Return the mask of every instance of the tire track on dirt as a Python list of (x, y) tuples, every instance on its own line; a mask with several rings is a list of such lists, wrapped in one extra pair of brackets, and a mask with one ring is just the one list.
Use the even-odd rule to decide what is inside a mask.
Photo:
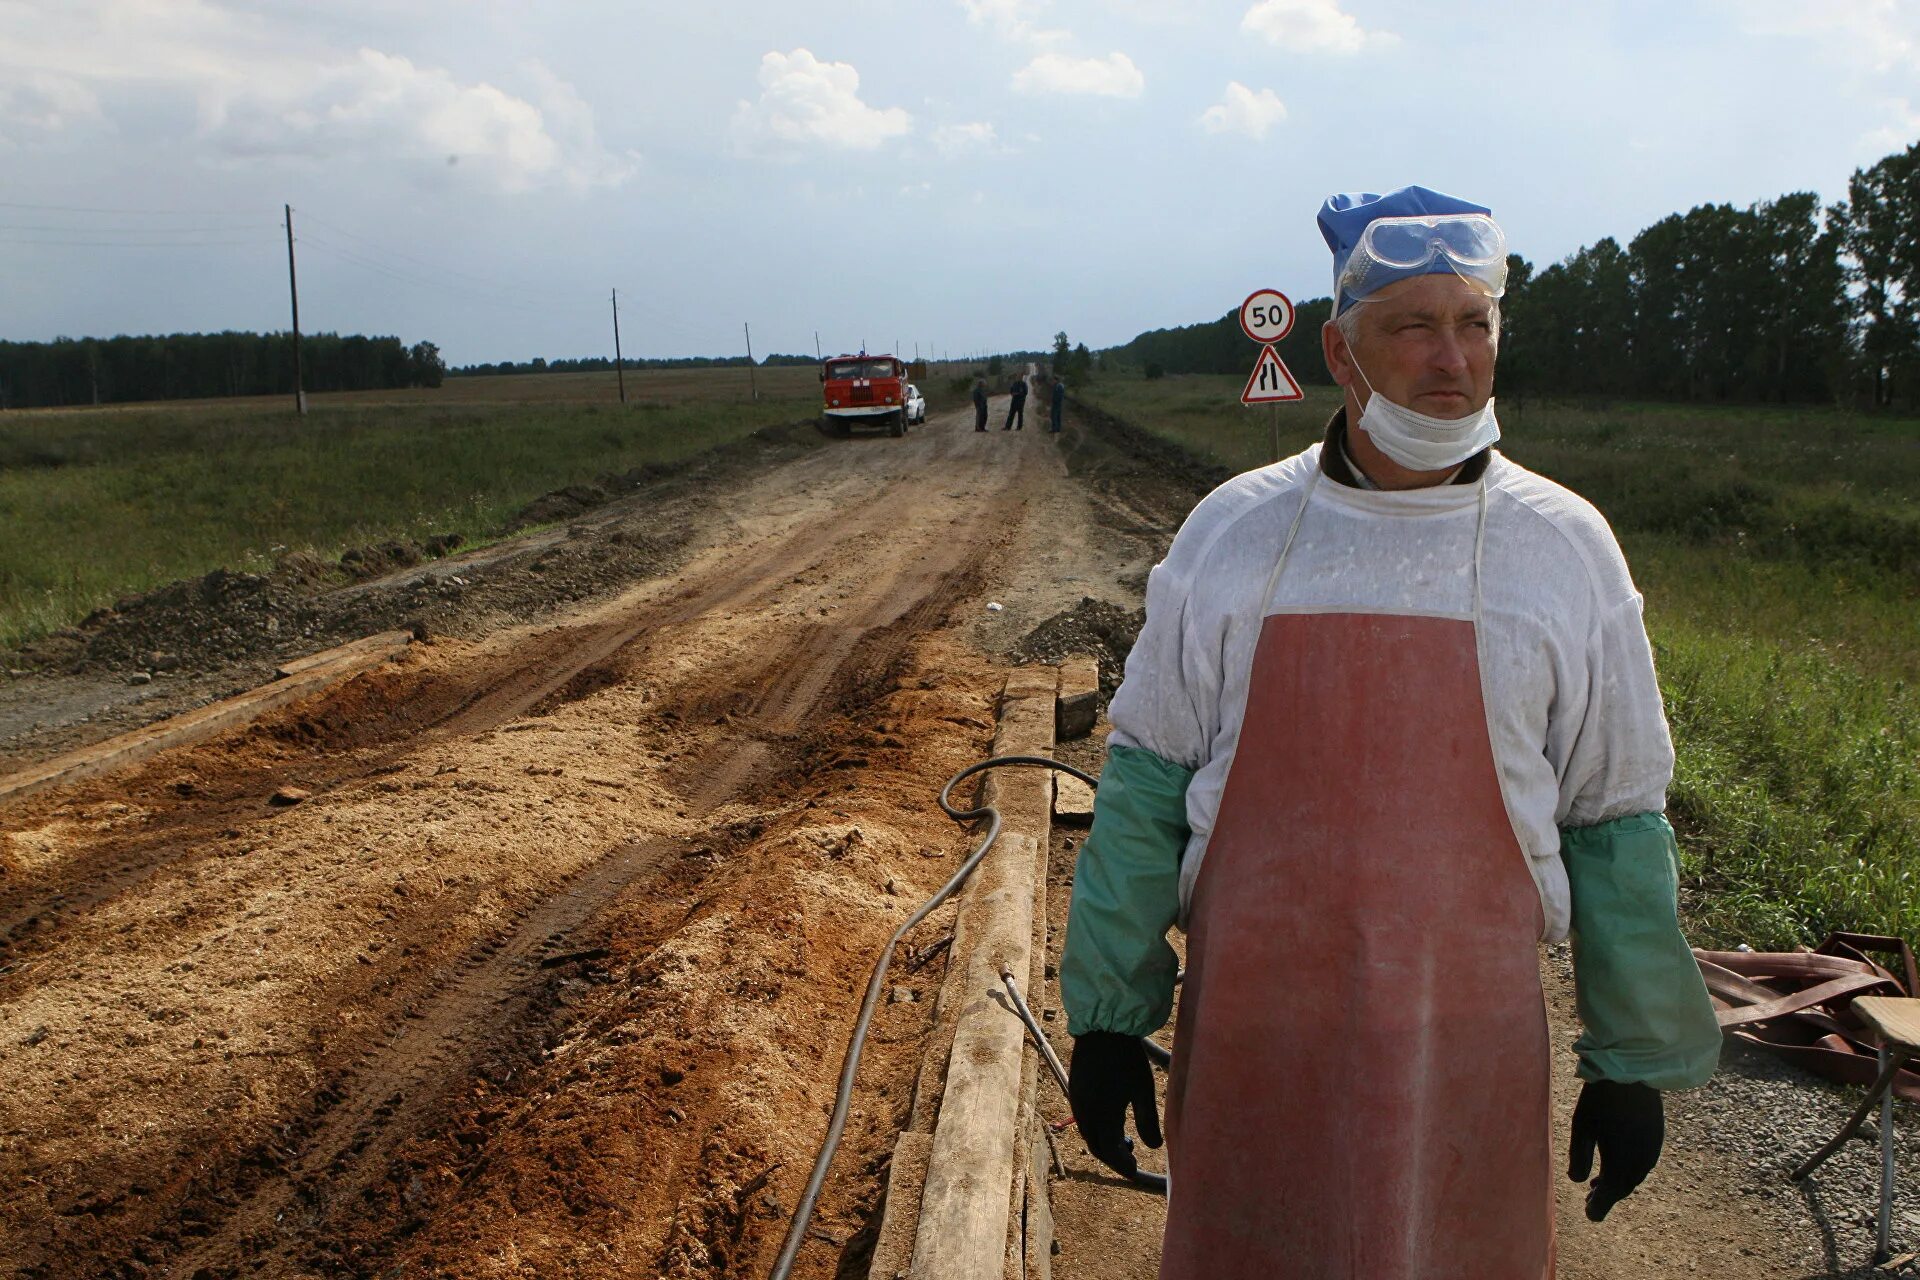
[[(585, 679), (619, 654), (700, 617), (750, 606), (781, 590), (795, 576), (810, 573), (849, 544), (882, 543), (910, 524), (919, 498), (910, 484), (895, 483), (872, 501), (837, 510), (792, 529), (788, 535), (711, 566), (706, 575), (656, 600), (647, 600), (609, 617), (540, 632), (492, 660), (451, 688), (413, 690), (383, 727), (358, 717), (346, 747), (379, 741), (384, 726), (401, 739), (373, 755), (348, 751), (301, 763), (300, 784), (317, 795), (379, 776), (424, 742), (470, 737), (518, 718), (559, 697), (583, 696), (612, 678)], [(275, 768), (266, 777), (239, 775), (212, 804), (182, 805), (151, 827), (123, 840), (108, 840), (62, 867), (57, 879), (0, 886), (0, 998), (20, 974), (31, 954), (45, 949), (61, 924), (137, 888), (158, 873), (273, 814), (261, 799), (288, 770)], [(327, 702), (358, 693), (361, 679), (329, 693), (307, 714), (323, 716)], [(994, 474), (984, 458), (975, 458), (970, 479), (985, 480)], [(929, 451), (938, 462), (952, 447), (944, 437), (936, 437)], [(1001, 468), (1000, 486), (1010, 478)]]
[[(501, 1035), (525, 1034), (541, 957), (572, 945), (601, 912), (651, 881), (686, 842), (684, 838), (639, 838), (623, 843), (522, 912), (505, 933), (476, 948), (416, 998), (384, 1043), (367, 1047), (317, 1093), (291, 1151), (268, 1155), (268, 1176), (234, 1203), (233, 1186), (207, 1185), (181, 1214), (201, 1236), (168, 1263), (168, 1275), (213, 1277), (287, 1273), (325, 1262), (324, 1252), (308, 1258), (331, 1213), (384, 1175), (398, 1146), (426, 1126), (451, 1088), (468, 1078), (483, 1050)], [(982, 523), (1005, 516), (986, 501), (944, 527), (922, 528), (916, 537), (875, 555), (849, 554), (842, 538), (824, 557), (811, 554), (818, 537), (784, 557), (760, 558), (746, 571), (758, 574), (769, 563), (783, 563), (791, 572), (699, 593), (711, 612), (781, 589), (793, 575), (837, 558), (838, 579), (855, 584), (849, 620), (830, 627), (798, 620), (786, 626), (785, 642), (750, 650), (743, 665), (706, 678), (704, 688), (758, 690), (722, 739), (696, 755), (686, 766), (695, 783), (684, 796), (689, 810), (708, 811), (776, 781), (784, 768), (812, 768), (820, 753), (804, 726), (815, 713), (876, 684), (897, 664), (915, 633), (937, 620), (977, 577)], [(892, 503), (876, 503), (856, 529), (893, 519)]]

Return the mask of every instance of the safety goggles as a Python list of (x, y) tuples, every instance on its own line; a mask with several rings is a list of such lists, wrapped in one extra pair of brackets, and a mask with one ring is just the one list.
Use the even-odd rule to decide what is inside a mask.
[(1482, 286), (1491, 297), (1503, 296), (1507, 272), (1506, 242), (1501, 228), (1489, 215), (1477, 214), (1418, 215), (1378, 219), (1368, 224), (1344, 266), (1336, 285), (1340, 294), (1349, 299), (1361, 300), (1396, 281), (1427, 273), (1444, 257), (1446, 268)]

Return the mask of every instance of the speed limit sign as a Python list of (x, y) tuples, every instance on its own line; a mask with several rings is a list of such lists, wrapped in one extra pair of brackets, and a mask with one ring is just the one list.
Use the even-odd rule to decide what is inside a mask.
[(1277, 290), (1263, 288), (1253, 293), (1243, 302), (1239, 315), (1240, 324), (1245, 334), (1256, 343), (1269, 344), (1281, 341), (1294, 325), (1294, 309), (1288, 298)]

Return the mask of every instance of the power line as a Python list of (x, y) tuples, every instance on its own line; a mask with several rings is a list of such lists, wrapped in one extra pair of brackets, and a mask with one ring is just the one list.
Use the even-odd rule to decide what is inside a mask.
[(40, 238), (14, 239), (0, 237), (0, 244), (45, 247), (81, 247), (147, 249), (165, 249), (224, 246), (255, 247), (270, 243), (264, 240), (247, 240), (233, 239), (178, 241), (140, 241), (45, 239)]
[(530, 291), (518, 286), (445, 266), (396, 249), (392, 249), (315, 215), (303, 208), (300, 213), (307, 222), (321, 226), (338, 235), (367, 247), (359, 251), (371, 258), (396, 258), (433, 272), (463, 278), (491, 290), (506, 294), (525, 294), (532, 296)]
[(27, 232), (51, 232), (68, 234), (79, 233), (105, 235), (126, 234), (148, 236), (170, 236), (200, 234), (233, 234), (240, 229), (237, 225), (185, 227), (128, 227), (61, 224), (16, 224), (0, 223), (0, 231)]
[(167, 210), (76, 206), (0, 201), (0, 208), (47, 212), (62, 212), (101, 215), (177, 217), (209, 217), (251, 221), (256, 215), (238, 212), (231, 209), (183, 209)]
[(393, 267), (307, 232), (299, 237), (300, 241), (318, 249), (325, 254), (361, 268), (411, 285), (438, 290), (468, 301), (505, 309), (542, 311), (558, 315), (576, 315), (576, 311), (525, 298), (495, 294)]

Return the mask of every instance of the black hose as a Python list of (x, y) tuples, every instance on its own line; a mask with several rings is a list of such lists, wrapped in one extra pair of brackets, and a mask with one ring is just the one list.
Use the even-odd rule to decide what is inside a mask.
[(770, 1280), (786, 1280), (804, 1238), (829, 1167), (843, 1133), (859, 1061), (890, 963), (902, 937), (951, 896), (967, 879), (997, 839), (1002, 825), (998, 810), (990, 806), (959, 811), (950, 802), (950, 793), (959, 782), (990, 768), (1001, 766), (1026, 766), (1047, 768), (1070, 774), (1097, 789), (1097, 779), (1076, 768), (1045, 756), (999, 756), (972, 765), (951, 777), (939, 792), (938, 803), (947, 816), (963, 823), (984, 817), (988, 822), (986, 836), (948, 881), (896, 928), (876, 962), (850, 1040), (840, 1076), (836, 1099), (826, 1136), (792, 1220)]

